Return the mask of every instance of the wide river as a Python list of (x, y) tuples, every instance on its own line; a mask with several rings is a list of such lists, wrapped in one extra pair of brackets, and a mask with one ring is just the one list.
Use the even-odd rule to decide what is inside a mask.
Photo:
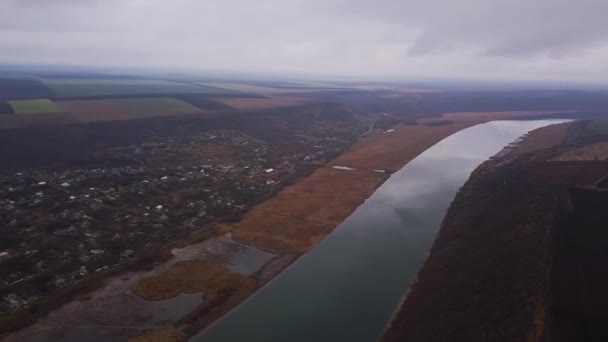
[(433, 146), (390, 177), (378, 190), (332, 233), (311, 251), (300, 258), (285, 271), (228, 315), (194, 337), (192, 341), (217, 342), (260, 342), (281, 341), (298, 342), (375, 341), (382, 333), (397, 306), (425, 259), (448, 207), (459, 189), (478, 165), (530, 130), (568, 120), (534, 120), (530, 121), (497, 121), (479, 125), (456, 133)]

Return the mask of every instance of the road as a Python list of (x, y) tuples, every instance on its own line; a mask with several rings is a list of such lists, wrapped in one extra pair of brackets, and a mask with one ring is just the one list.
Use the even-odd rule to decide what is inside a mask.
[(362, 137), (368, 134), (372, 131), (376, 121), (375, 119), (371, 124), (369, 130), (364, 133), (359, 136)]

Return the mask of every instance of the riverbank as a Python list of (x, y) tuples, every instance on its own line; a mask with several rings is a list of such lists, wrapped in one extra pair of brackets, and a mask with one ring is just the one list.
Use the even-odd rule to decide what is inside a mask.
[[(435, 144), (395, 173), (342, 223), (316, 246), (248, 300), (222, 319), (195, 336), (192, 341), (222, 342), (237, 341), (265, 342), (273, 340), (298, 342), (321, 341), (340, 341), (363, 342), (373, 341), (380, 337), (405, 290), (412, 282), (427, 256), (442, 220), (453, 198), (475, 168), (507, 145), (533, 129), (558, 122), (550, 120), (533, 120), (529, 121), (499, 121), (478, 125), (452, 135)], [(268, 322), (273, 322), (272, 329), (268, 329)]]
[[(376, 132), (365, 136), (349, 151), (343, 154), (325, 166), (318, 169), (311, 175), (283, 189), (274, 197), (254, 207), (237, 222), (229, 225), (222, 225), (221, 232), (231, 232), (237, 241), (252, 244), (259, 248), (272, 253), (283, 254), (299, 254), (307, 252), (343, 221), (362, 203), (394, 172), (401, 168), (427, 149), (450, 135), (469, 127), (489, 121), (509, 119), (533, 115), (542, 115), (548, 112), (497, 112), (495, 113), (449, 113), (437, 118), (419, 120), (416, 125), (400, 125), (391, 130)], [(335, 166), (347, 167), (354, 170), (334, 169)]]
[[(478, 167), (460, 191), (449, 209), (428, 257), (383, 338), (382, 342), (403, 341), (485, 341), (491, 340), (512, 341), (544, 341), (557, 338), (553, 324), (555, 320), (553, 290), (557, 288), (553, 274), (555, 270), (554, 237), (556, 224), (562, 221), (563, 212), (570, 210), (569, 189), (575, 186), (587, 186), (608, 173), (608, 164), (604, 161), (587, 160), (574, 162), (555, 158), (589, 143), (585, 139), (606, 139), (599, 137), (588, 138), (583, 123), (575, 122), (542, 128), (531, 133), (527, 139), (505, 156), (495, 157)], [(573, 280), (569, 280), (571, 289), (575, 288)], [(563, 259), (570, 258), (569, 251)]]
[[(326, 165), (315, 170), (310, 176), (303, 178), (284, 188), (273, 197), (253, 207), (236, 222), (218, 224), (217, 229), (218, 235), (230, 234), (236, 242), (252, 246), (278, 257), (268, 262), (260, 271), (255, 289), (260, 288), (280, 273), (301, 255), (309, 251), (338, 226), (382, 184), (389, 178), (391, 173), (399, 169), (427, 149), (450, 135), (475, 124), (470, 122), (436, 125), (428, 124), (406, 125), (395, 126), (390, 133), (379, 131), (366, 135), (348, 151)], [(239, 304), (256, 291), (248, 288), (243, 290), (236, 291), (236, 295), (207, 305), (203, 314), (192, 317), (179, 327), (187, 336), (191, 336), (209, 325)], [(159, 293), (147, 292), (149, 300), (167, 293), (179, 293), (180, 285), (173, 288), (163, 287)], [(192, 264), (191, 273), (198, 272), (196, 264)], [(232, 289), (231, 285), (227, 283), (223, 285), (228, 290)], [(337, 168), (333, 166), (343, 166), (349, 169)], [(182, 279), (181, 284), (188, 279)], [(163, 282), (166, 286), (171, 283)]]
[[(464, 115), (456, 113), (448, 114), (437, 118), (419, 120), (418, 125), (402, 125), (395, 127), (393, 131), (375, 132), (364, 137), (349, 151), (327, 165), (318, 169), (311, 175), (282, 190), (274, 197), (254, 207), (239, 221), (229, 225), (221, 225), (221, 232), (231, 232), (236, 240), (243, 243), (252, 244), (261, 249), (276, 254), (300, 255), (310, 250), (343, 221), (387, 179), (390, 173), (398, 170), (430, 147), (452, 134), (472, 126), (489, 121), (544, 114), (547, 112), (501, 112), (493, 114), (478, 112), (480, 120), (476, 120), (468, 113)], [(206, 320), (197, 328), (202, 329), (212, 321)], [(335, 169), (334, 166), (343, 166), (354, 170)], [(228, 312), (232, 307), (222, 307), (221, 312)], [(454, 121), (445, 121), (447, 116), (458, 119)], [(271, 279), (282, 271), (284, 267), (268, 278)], [(386, 169), (387, 173), (374, 172)]]
[[(172, 300), (171, 296), (201, 292), (210, 286), (214, 295), (205, 298), (204, 302), (184, 318), (176, 317), (170, 325), (184, 331), (187, 335), (191, 335), (209, 324), (237, 305), (292, 263), (300, 255), (310, 250), (346, 218), (386, 180), (391, 172), (397, 170), (426, 149), (449, 135), (488, 119), (486, 114), (483, 120), (459, 122), (431, 121), (395, 127), (391, 132), (376, 131), (362, 138), (351, 150), (292, 185), (284, 188), (274, 197), (252, 208), (238, 222), (219, 225), (216, 230), (218, 237), (231, 234), (236, 243), (256, 247), (275, 256), (269, 261), (258, 265), (258, 271), (246, 276), (255, 278), (256, 283), (252, 288), (250, 279), (232, 275), (239, 271), (216, 267), (220, 264), (225, 267), (228, 262), (222, 259), (223, 251), (211, 264), (205, 263), (202, 269), (199, 262), (187, 262), (199, 258), (180, 260), (140, 280), (144, 283), (151, 281), (145, 279), (170, 279), (162, 282), (161, 295), (157, 295), (154, 290), (136, 291), (143, 299)], [(225, 279), (237, 279), (237, 283), (246, 285), (235, 289), (233, 281), (203, 285), (197, 284), (209, 278), (203, 269), (207, 269)], [(147, 331), (154, 329), (154, 325), (141, 326), (122, 336), (130, 336), (140, 330)], [(210, 243), (200, 248), (208, 259)], [(62, 326), (51, 319), (46, 326)], [(504, 114), (500, 113), (490, 117), (501, 120)], [(344, 166), (350, 169), (337, 169), (333, 166)], [(171, 265), (176, 265), (178, 272), (172, 270)], [(98, 328), (102, 328), (107, 325), (102, 322)], [(523, 111), (521, 116), (531, 114)], [(132, 288), (139, 288), (136, 282)], [(166, 325), (160, 327), (166, 332)]]
[[(237, 223), (222, 226), (223, 231), (230, 231), (237, 241), (252, 244), (268, 252), (279, 254), (301, 254), (308, 251), (317, 244), (330, 232), (341, 223), (389, 177), (390, 173), (397, 170), (431, 146), (448, 136), (469, 126), (467, 123), (454, 123), (441, 126), (411, 125), (395, 127), (393, 132), (389, 133), (378, 132), (365, 137), (349, 151), (295, 184), (285, 188), (274, 197), (254, 207)], [(344, 166), (354, 170), (336, 169), (332, 166)], [(386, 169), (387, 172), (374, 172)]]

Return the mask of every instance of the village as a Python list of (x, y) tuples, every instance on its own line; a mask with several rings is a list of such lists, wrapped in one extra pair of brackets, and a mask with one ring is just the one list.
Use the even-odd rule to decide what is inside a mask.
[(309, 172), (338, 155), (349, 146), (356, 134), (308, 139), (294, 137), (289, 144), (270, 144), (240, 132), (229, 130), (217, 130), (177, 139), (166, 139), (105, 150), (91, 160), (109, 160), (108, 165), (58, 170), (30, 170), (4, 176), (0, 181), (0, 294), (0, 315), (22, 308), (58, 289), (73, 285), (91, 274), (109, 271), (137, 258), (143, 253), (162, 248), (172, 241), (187, 238), (193, 234), (212, 230), (213, 223), (236, 217), (250, 206), (267, 198), (280, 187), (288, 183), (301, 173)]

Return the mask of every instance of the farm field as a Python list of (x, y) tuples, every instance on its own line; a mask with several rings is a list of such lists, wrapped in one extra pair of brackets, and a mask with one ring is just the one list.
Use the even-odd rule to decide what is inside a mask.
[[(0, 130), (30, 127), (41, 127), (60, 126), (68, 124), (75, 123), (73, 116), (67, 113), (57, 112), (49, 112), (47, 113), (26, 113), (15, 115), (0, 115)], [(4, 133), (0, 133), (1, 136)]]
[(9, 101), (9, 103), (13, 109), (16, 114), (35, 113), (53, 113), (64, 112), (58, 105), (51, 101), (47, 99), (36, 99), (34, 100), (21, 100)]
[(22, 77), (0, 77), (0, 100), (18, 100), (25, 99), (46, 98), (53, 97), (54, 93), (37, 79)]
[(348, 88), (335, 87), (327, 86), (323, 86), (291, 85), (272, 86), (254, 85), (241, 83), (219, 82), (213, 82), (211, 83), (198, 83), (202, 85), (227, 89), (235, 91), (246, 92), (257, 94), (278, 94), (301, 93), (311, 93), (330, 90), (350, 89)]
[(231, 107), (221, 102), (209, 97), (209, 95), (205, 94), (178, 94), (171, 97), (190, 104), (203, 110), (209, 111), (226, 110), (232, 110)]
[(227, 105), (238, 110), (256, 110), (292, 106), (304, 104), (311, 101), (309, 99), (291, 96), (268, 96), (264, 98), (259, 99), (255, 98), (219, 98), (215, 99)]
[(200, 112), (200, 108), (194, 106), (183, 101), (172, 98), (131, 98), (129, 99), (115, 99), (110, 101), (120, 106), (127, 108), (129, 112), (134, 113), (141, 113), (141, 114), (150, 112), (159, 113), (185, 113)]
[(80, 122), (113, 121), (118, 120), (124, 120), (165, 115), (201, 112), (201, 109), (180, 100), (171, 98), (129, 98), (126, 99), (88, 100), (78, 101), (62, 101), (58, 103), (65, 111), (73, 115), (76, 120)]
[(594, 119), (589, 122), (587, 128), (590, 130), (598, 132), (604, 134), (608, 134), (608, 120), (604, 119)]
[(220, 94), (231, 93), (234, 91), (208, 86), (160, 80), (132, 79), (43, 79), (43, 83), (55, 92), (59, 97), (74, 97), (133, 94), (158, 94), (187, 93)]

